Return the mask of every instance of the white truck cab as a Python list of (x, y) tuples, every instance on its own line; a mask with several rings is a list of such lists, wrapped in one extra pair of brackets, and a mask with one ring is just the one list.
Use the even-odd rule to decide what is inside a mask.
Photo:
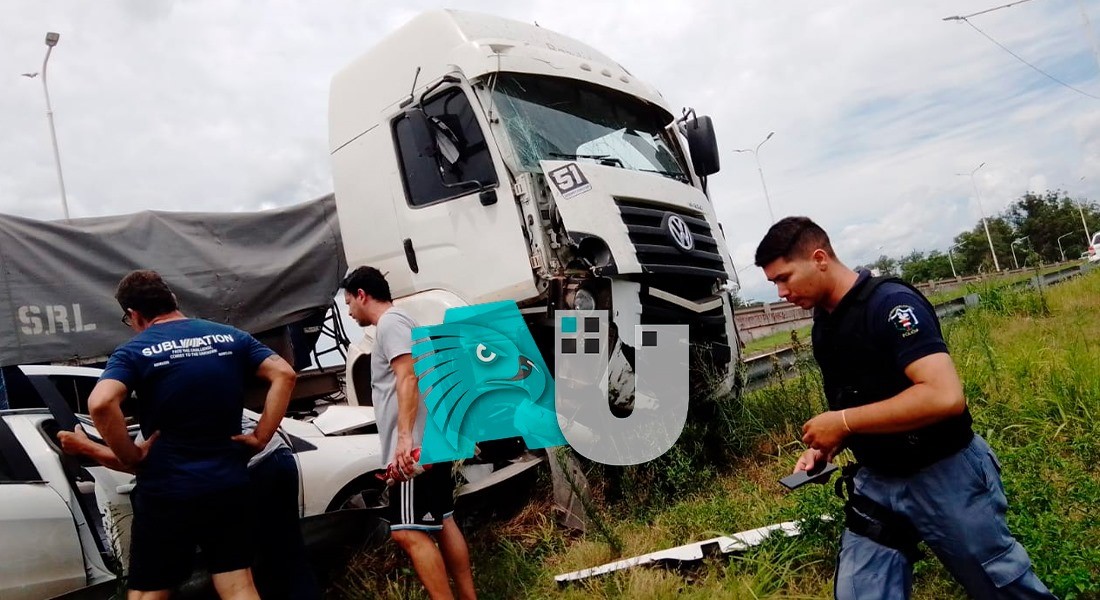
[[(611, 320), (609, 374), (613, 403), (628, 404), (633, 398), (634, 325), (640, 324), (688, 324), (693, 352), (693, 387), (701, 383), (703, 370), (729, 383), (739, 354), (729, 291), (736, 277), (721, 227), (706, 192), (706, 177), (718, 171), (717, 147), (709, 118), (686, 111), (678, 119), (658, 92), (610, 58), (580, 42), (537, 26), (475, 13), (437, 10), (417, 17), (337, 74), (331, 84), (329, 123), (338, 214), (349, 268), (371, 264), (386, 274), (396, 301), (425, 325), (441, 323), (447, 308), (501, 300), (517, 301), (548, 364), (553, 361), (553, 317), (555, 309), (610, 310)], [(347, 360), (350, 402), (369, 404), (369, 356), (372, 337), (369, 332)]]

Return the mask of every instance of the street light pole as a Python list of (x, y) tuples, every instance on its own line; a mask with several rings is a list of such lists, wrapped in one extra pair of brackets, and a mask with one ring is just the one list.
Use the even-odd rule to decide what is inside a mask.
[[(1012, 252), (1013, 260), (1016, 270), (1019, 270), (1019, 264), (1018, 264), (1014, 250), (1014, 246), (1019, 243), (1021, 243), (1025, 240), (1028, 240), (1030, 246), (1029, 236), (1025, 236), (1020, 238), (1015, 239), (1010, 245), (1010, 249)], [(1025, 264), (1026, 266), (1026, 259)]]
[[(1091, 243), (1091, 235), (1088, 229), (1086, 220), (1083, 211), (1083, 203), (1079, 198), (1076, 202), (1078, 206), (1079, 212), (1085, 234), (1085, 243), (1087, 248)], [(1083, 175), (1079, 181), (1082, 182), (1086, 179)]]
[(47, 77), (47, 71), (48, 61), (53, 48), (58, 43), (60, 35), (54, 32), (50, 32), (46, 34), (45, 42), (48, 48), (42, 65), (42, 79), (46, 104), (48, 121), (61, 196), (64, 217), (67, 222), (70, 218), (58, 147), (53, 117), (53, 113), (48, 90)]
[(770, 200), (758, 154), (760, 147), (773, 136), (775, 132), (771, 131), (754, 149), (738, 149), (733, 151), (737, 153), (751, 152), (755, 159), (757, 165), (760, 178), (771, 220), (774, 225), (775, 219)]
[[(995, 268), (999, 272), (1000, 270), (999, 263), (989, 231), (988, 224), (982, 204), (979, 191), (974, 178), (975, 173), (984, 166), (983, 162), (969, 174), (979, 207), (983, 225), (992, 256)], [(960, 173), (960, 176), (965, 175)]]
[(949, 261), (953, 276), (956, 279), (958, 279), (958, 275), (954, 266), (953, 262), (953, 258), (951, 250), (960, 244), (952, 244), (947, 250)]
[(1063, 238), (1073, 234), (1075, 232), (1070, 232), (1058, 237), (1056, 241), (1061, 255), (1062, 262), (1066, 262), (1066, 258), (1060, 240)]

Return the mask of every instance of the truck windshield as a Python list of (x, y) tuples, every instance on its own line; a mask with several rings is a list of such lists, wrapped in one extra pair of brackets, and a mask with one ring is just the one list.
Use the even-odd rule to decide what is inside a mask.
[(522, 169), (539, 172), (541, 160), (581, 159), (633, 170), (655, 173), (684, 182), (689, 181), (664, 128), (669, 118), (661, 110), (629, 95), (617, 91), (567, 79), (507, 73), (501, 73), (493, 91), (493, 102), (507, 129)]

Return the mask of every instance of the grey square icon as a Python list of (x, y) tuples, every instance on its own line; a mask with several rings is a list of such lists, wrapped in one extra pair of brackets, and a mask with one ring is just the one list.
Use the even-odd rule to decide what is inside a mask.
[(600, 350), (600, 340), (597, 338), (584, 339), (584, 354), (598, 354)]
[(577, 340), (573, 338), (562, 338), (561, 341), (561, 354), (577, 354)]
[(600, 330), (600, 319), (597, 317), (584, 317), (584, 331), (587, 333), (598, 333)]
[(657, 331), (642, 331), (642, 347), (657, 347)]

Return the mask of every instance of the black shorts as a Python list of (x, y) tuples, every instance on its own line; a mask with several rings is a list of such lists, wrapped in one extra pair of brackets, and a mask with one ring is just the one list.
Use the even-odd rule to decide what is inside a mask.
[(253, 536), (254, 524), (249, 515), (251, 493), (248, 487), (239, 487), (191, 498), (181, 499), (144, 495), (138, 490), (131, 496), (134, 512), (132, 523), (128, 589), (140, 591), (154, 591), (174, 588), (188, 579), (193, 571), (197, 547), (201, 550), (205, 566), (212, 575), (251, 567), (254, 557)]
[(410, 480), (396, 483), (389, 488), (389, 506), (384, 517), (389, 522), (391, 531), (403, 530), (440, 531), (443, 525), (443, 520), (453, 515), (455, 486), (452, 474), (452, 462), (431, 464), (430, 469)]

